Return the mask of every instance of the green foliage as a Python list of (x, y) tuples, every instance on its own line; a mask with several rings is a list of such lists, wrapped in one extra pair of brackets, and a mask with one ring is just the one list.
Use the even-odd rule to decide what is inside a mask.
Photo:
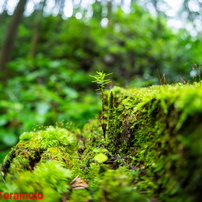
[[(167, 82), (175, 82), (178, 76), (189, 82), (190, 78), (191, 63), (200, 63), (201, 53), (200, 39), (196, 37), (191, 37), (187, 31), (182, 29), (174, 33), (168, 26), (165, 18), (158, 19), (136, 4), (132, 8), (128, 15), (119, 8), (114, 12), (112, 26), (108, 27), (99, 26), (105, 8), (97, 2), (93, 5), (94, 11), (92, 19), (87, 19), (84, 12), (83, 18), (79, 20), (74, 17), (65, 20), (60, 17), (51, 15), (44, 17), (41, 24), (39, 41), (35, 58), (29, 58), (30, 48), (34, 25), (35, 14), (24, 18), (20, 26), (13, 56), (13, 61), (9, 63), (10, 77), (6, 86), (0, 85), (0, 162), (8, 152), (7, 149), (19, 142), (12, 150), (15, 155), (6, 157), (3, 165), (9, 165), (2, 172), (3, 178), (0, 182), (1, 189), (5, 192), (42, 192), (46, 197), (43, 201), (62, 201), (62, 194), (70, 201), (84, 201), (89, 200), (102, 201), (149, 201), (151, 197), (159, 198), (160, 201), (176, 201), (191, 202), (200, 200), (201, 184), (201, 143), (201, 123), (202, 103), (201, 82), (185, 86), (181, 84), (162, 86), (154, 86), (147, 88), (123, 89), (119, 87), (113, 88), (113, 96), (109, 99), (108, 128), (107, 134), (110, 139), (102, 140), (99, 120), (94, 120), (86, 122), (97, 115), (101, 104), (100, 100), (94, 95), (93, 86), (88, 75), (96, 71), (98, 75), (93, 77), (103, 93), (105, 85), (111, 81), (104, 78), (110, 74), (104, 73), (112, 70), (114, 83), (118, 83), (124, 86), (137, 87), (146, 86), (158, 83), (156, 69), (166, 74)], [(78, 176), (88, 181), (89, 189), (81, 190), (71, 190), (70, 181)], [(5, 31), (10, 17), (8, 16), (0, 28), (1, 33)], [(80, 128), (86, 124), (81, 131), (63, 123), (73, 122)], [(109, 95), (108, 91), (102, 98), (102, 111), (105, 111), (104, 97)], [(61, 127), (45, 127), (60, 122)], [(107, 124), (103, 122), (102, 127), (105, 136)], [(0, 45), (4, 44), (1, 34), (0, 39)], [(160, 21), (161, 31), (156, 27)], [(106, 119), (103, 112), (102, 119)]]
[(103, 92), (103, 90), (106, 84), (110, 83), (112, 81), (109, 79), (105, 79), (105, 77), (110, 75), (113, 73), (107, 74), (103, 72), (95, 72), (99, 75), (95, 76), (89, 75), (94, 78), (96, 78), (94, 79), (96, 80), (91, 82), (96, 82), (100, 88), (96, 89), (98, 90), (102, 90), (100, 91)]
[[(100, 18), (96, 17), (101, 10), (105, 8), (97, 4), (95, 8), (93, 19), (87, 19), (84, 14), (83, 18), (79, 20), (74, 17), (63, 20), (59, 16), (55, 17), (51, 15), (43, 18), (38, 48), (37, 53), (53, 60), (57, 60), (68, 59), (71, 68), (82, 69), (86, 71), (91, 70), (91, 72), (99, 71), (114, 72), (113, 77), (124, 85), (130, 80), (140, 78), (146, 82), (153, 80), (151, 83), (156, 83), (156, 69), (166, 74), (166, 77), (169, 82), (175, 82), (178, 76), (182, 76), (185, 80), (190, 79), (189, 75), (192, 63), (200, 63), (200, 39), (191, 37), (188, 31), (182, 29), (175, 33), (167, 26), (166, 18), (162, 17), (158, 19), (147, 12), (140, 6), (135, 3), (131, 8), (131, 12), (126, 14), (119, 8), (114, 12), (113, 19), (113, 27), (100, 27)], [(34, 26), (30, 21), (33, 21), (34, 15), (24, 19), (20, 27), (20, 31), (16, 45), (14, 56), (15, 59), (22, 57), (26, 57), (30, 49), (30, 43)], [(158, 20), (160, 20), (161, 30), (157, 29)]]
[[(113, 73), (107, 74), (103, 72), (97, 72), (98, 75), (97, 76), (93, 76), (89, 75), (94, 78), (95, 78), (95, 81), (92, 82), (96, 82), (98, 85), (98, 89), (96, 89), (101, 91), (102, 105), (102, 118), (101, 116), (102, 121), (102, 125), (101, 125), (102, 127), (104, 139), (106, 138), (105, 136), (106, 132), (106, 128), (107, 124), (105, 122), (105, 117), (104, 110), (105, 112), (104, 101), (104, 97), (103, 92), (104, 94), (104, 89), (105, 85), (111, 82), (111, 80), (109, 79), (105, 79), (105, 77), (110, 75)], [(100, 158), (105, 158), (101, 155), (102, 157)], [(98, 159), (100, 159), (99, 157)]]
[[(32, 36), (34, 32), (35, 24), (35, 19), (37, 12), (28, 17), (24, 17), (20, 26), (11, 63), (8, 64), (10, 72), (10, 76), (7, 86), (3, 88), (0, 83), (0, 122), (1, 130), (0, 143), (1, 156), (11, 146), (16, 144), (19, 135), (25, 131), (30, 131), (36, 126), (44, 126), (52, 125), (63, 120), (66, 122), (73, 122), (81, 127), (90, 119), (95, 117), (99, 109), (100, 103), (99, 99), (92, 93), (93, 86), (88, 75), (97, 72), (113, 72), (113, 81), (124, 86), (129, 85), (130, 87), (144, 86), (158, 83), (157, 74), (156, 69), (165, 74), (168, 82), (174, 82), (180, 77), (187, 81), (190, 80), (191, 63), (200, 63), (201, 54), (200, 39), (192, 36), (185, 30), (180, 30), (175, 33), (166, 25), (166, 20), (162, 17), (160, 21), (162, 29), (161, 31), (157, 29), (158, 19), (147, 12), (140, 6), (136, 4), (132, 6), (129, 14), (124, 13), (121, 8), (117, 8), (113, 15), (113, 23), (112, 27), (103, 27), (99, 24), (102, 17), (101, 13), (107, 8), (97, 2), (92, 6), (95, 10), (91, 19), (87, 18), (83, 12), (83, 18), (79, 20), (74, 17), (71, 17), (65, 20), (58, 16), (44, 16), (41, 25), (36, 57), (31, 59), (29, 56)], [(6, 16), (4, 23), (2, 23), (0, 29), (1, 33), (5, 33), (10, 16)], [(3, 35), (0, 35), (0, 45), (3, 44)]]
[[(66, 123), (69, 122), (73, 122), (81, 128), (90, 118), (94, 118), (98, 112), (100, 104), (98, 97), (94, 95), (93, 90), (88, 89), (88, 93), (84, 93), (83, 90), (87, 86), (91, 85), (91, 81), (87, 73), (81, 70), (75, 74), (76, 70), (68, 68), (69, 64), (67, 60), (56, 60), (52, 61), (49, 59), (42, 56), (37, 56), (36, 60), (30, 59), (19, 59), (10, 63), (10, 69), (16, 77), (8, 81), (8, 86), (0, 89), (0, 123), (1, 127), (0, 132), (1, 133), (0, 140), (1, 144), (0, 149), (2, 150), (16, 144), (18, 140), (18, 136), (25, 131), (29, 131), (40, 126), (54, 125), (57, 121), (59, 123), (62, 121)], [(5, 154), (1, 154), (0, 161), (1, 163)]]

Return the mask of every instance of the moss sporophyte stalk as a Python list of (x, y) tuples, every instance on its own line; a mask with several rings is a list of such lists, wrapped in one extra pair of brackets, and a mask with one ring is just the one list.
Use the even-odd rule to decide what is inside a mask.
[(100, 90), (100, 92), (102, 100), (102, 117), (101, 115), (102, 124), (101, 124), (103, 132), (104, 139), (107, 139), (105, 138), (107, 123), (106, 125), (105, 121), (104, 110), (105, 112), (104, 103), (104, 89), (105, 85), (111, 82), (111, 80), (109, 79), (105, 79), (105, 77), (106, 77), (112, 74), (112, 73), (107, 74), (103, 72), (100, 72), (96, 71), (97, 75), (95, 76), (89, 75), (94, 78), (96, 78), (94, 79), (96, 80), (91, 82), (96, 82), (98, 86), (98, 89), (96, 90)]

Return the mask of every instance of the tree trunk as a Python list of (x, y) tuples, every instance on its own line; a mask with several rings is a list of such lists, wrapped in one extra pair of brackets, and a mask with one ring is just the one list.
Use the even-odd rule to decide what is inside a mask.
[(162, 30), (161, 18), (161, 14), (160, 10), (159, 10), (157, 5), (158, 1), (159, 0), (154, 0), (152, 1), (154, 6), (157, 13), (157, 29), (159, 32), (160, 34)]
[(7, 11), (5, 9), (0, 15), (0, 27), (1, 25), (2, 24), (7, 13)]
[(6, 65), (11, 59), (14, 46), (15, 39), (17, 34), (19, 24), (24, 12), (25, 7), (27, 0), (20, 0), (12, 16), (10, 23), (9, 23), (5, 37), (4, 43), (3, 43), (0, 56), (0, 73), (1, 73), (0, 77), (0, 81), (6, 82), (9, 76), (9, 71), (7, 66)]
[(107, 5), (108, 9), (108, 17), (107, 15), (108, 19), (108, 27), (111, 28), (113, 27), (112, 16), (112, 0), (109, 0)]
[(7, 4), (8, 0), (5, 0), (5, 1), (2, 7), (3, 9), (3, 11), (0, 16), (0, 25), (1, 25), (7, 13), (6, 8), (7, 8)]
[(40, 30), (41, 24), (43, 17), (43, 10), (45, 6), (46, 2), (46, 0), (44, 0), (40, 10), (37, 16), (37, 12), (36, 14), (38, 19), (37, 20), (34, 33), (32, 39), (30, 54), (30, 55), (33, 59), (36, 55), (37, 47), (39, 39)]
[(94, 4), (92, 4), (93, 8), (93, 18), (97, 19), (99, 22), (101, 21), (102, 17), (102, 8), (101, 1), (96, 0)]

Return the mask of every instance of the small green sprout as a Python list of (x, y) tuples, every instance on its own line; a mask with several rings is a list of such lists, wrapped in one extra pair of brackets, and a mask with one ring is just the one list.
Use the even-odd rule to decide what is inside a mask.
[(98, 86), (98, 89), (96, 90), (100, 90), (102, 101), (102, 116), (101, 118), (102, 122), (102, 126), (101, 124), (102, 128), (104, 137), (105, 139), (106, 129), (107, 124), (105, 122), (104, 111), (105, 111), (104, 106), (104, 89), (105, 85), (111, 82), (111, 80), (109, 79), (105, 79), (105, 77), (111, 75), (112, 73), (107, 74), (103, 72), (100, 72), (96, 71), (97, 75), (95, 76), (89, 75), (94, 78), (95, 78), (95, 80), (91, 82), (96, 82)]
[(103, 72), (99, 72), (97, 71), (95, 72), (99, 75), (95, 76), (89, 75), (97, 80), (91, 82), (95, 82), (99, 85), (98, 86), (99, 89), (96, 90), (101, 90), (102, 93), (103, 91), (103, 90), (106, 84), (110, 83), (112, 81), (109, 79), (105, 79), (105, 77), (111, 75), (112, 73), (107, 74)]

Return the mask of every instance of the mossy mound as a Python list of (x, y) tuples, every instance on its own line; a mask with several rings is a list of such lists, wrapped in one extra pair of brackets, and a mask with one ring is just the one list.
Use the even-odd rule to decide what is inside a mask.
[(202, 93), (201, 82), (194, 85), (180, 85), (182, 84), (159, 86), (154, 86), (146, 88), (126, 90), (118, 88), (113, 88), (114, 95), (112, 101), (112, 95), (110, 100), (111, 104), (108, 134), (110, 141), (109, 146), (114, 145), (111, 150), (120, 153), (120, 148), (123, 154), (128, 156), (131, 168), (139, 170), (140, 174), (134, 180), (134, 188), (141, 192), (145, 192), (154, 196), (158, 197), (160, 201), (199, 201), (201, 200), (202, 164), (202, 137), (201, 133), (202, 125)]
[(201, 200), (202, 180), (202, 137), (201, 133), (202, 125), (202, 93), (201, 82), (194, 85), (177, 85), (155, 86), (137, 89), (124, 89), (116, 87), (112, 89), (112, 93), (106, 92), (105, 103), (108, 107), (108, 122), (106, 141), (103, 137), (99, 119), (92, 120), (84, 126), (83, 130), (74, 129), (70, 131), (64, 128), (50, 127), (35, 132), (23, 133), (18, 144), (5, 159), (2, 168), (2, 179), (0, 185), (2, 192), (15, 193), (44, 193), (43, 201), (96, 201), (100, 202), (115, 201), (143, 201), (158, 201), (189, 202)]
[[(108, 160), (106, 155), (110, 155), (107, 149), (90, 147), (92, 145), (86, 145), (84, 137), (79, 134), (79, 130), (75, 130), (74, 133), (63, 128), (53, 127), (51, 126), (45, 129), (34, 132), (26, 132), (21, 135), (19, 143), (13, 149), (10, 154), (6, 157), (2, 166), (2, 179), (0, 183), (0, 190), (3, 191), (1, 199), (7, 201), (27, 201), (31, 200), (29, 194), (42, 193), (43, 197), (42, 201), (48, 202), (71, 201), (91, 201), (95, 200), (101, 202), (103, 198), (108, 197), (115, 201), (121, 196), (123, 201), (129, 195), (131, 199), (141, 199), (146, 202), (146, 199), (135, 192), (130, 191), (133, 189), (131, 179), (124, 174), (127, 171), (122, 169), (113, 170), (108, 166), (97, 162), (102, 162)], [(105, 187), (109, 180), (113, 182), (114, 176), (119, 180), (110, 185), (109, 193), (103, 191), (100, 187)], [(16, 196), (12, 195), (11, 198), (4, 198), (4, 193), (20, 193)], [(77, 175), (82, 183), (77, 183), (73, 185), (71, 182)], [(29, 195), (20, 196), (23, 192)], [(39, 201), (35, 197), (32, 201)]]
[[(5, 159), (2, 168), (2, 174), (6, 181), (5, 185), (2, 183), (3, 188), (1, 189), (5, 192), (18, 193), (43, 193), (45, 197), (44, 197), (43, 201), (57, 201), (61, 198), (61, 194), (67, 192), (69, 187), (69, 182), (73, 173), (68, 169), (68, 167), (70, 160), (70, 155), (74, 155), (75, 151), (74, 149), (77, 145), (77, 139), (72, 133), (65, 129), (49, 127), (45, 130), (41, 130), (36, 132), (28, 132), (24, 133), (20, 136), (20, 140), (16, 147), (12, 151)], [(23, 201), (20, 198), (16, 201)], [(13, 198), (13, 202), (17, 199)], [(8, 171), (10, 173), (7, 175)]]

